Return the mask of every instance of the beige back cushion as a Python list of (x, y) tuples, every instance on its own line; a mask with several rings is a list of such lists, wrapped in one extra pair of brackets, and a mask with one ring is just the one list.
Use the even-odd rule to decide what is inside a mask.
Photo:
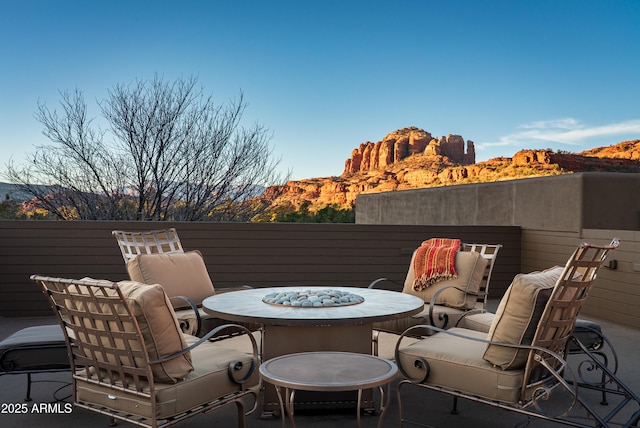
[(453, 279), (438, 282), (420, 291), (416, 291), (412, 288), (415, 277), (413, 266), (415, 258), (415, 251), (412, 257), (408, 273), (404, 285), (403, 292), (417, 296), (427, 303), (430, 302), (437, 291), (445, 287), (457, 287), (445, 290), (439, 295), (435, 303), (461, 309), (471, 309), (475, 306), (479, 289), (488, 261), (476, 252), (459, 251), (456, 255), (455, 264), (458, 277)]
[[(543, 311), (555, 285), (563, 271), (563, 267), (554, 267), (541, 272), (536, 272), (516, 275), (499, 304), (488, 334), (488, 339), (492, 341), (527, 345), (531, 344)], [(492, 344), (488, 344), (483, 358), (492, 364), (505, 370), (522, 368), (526, 363), (529, 351)]]
[(159, 284), (163, 286), (168, 296), (187, 296), (198, 305), (202, 304), (202, 300), (213, 295), (215, 291), (201, 254), (198, 250), (182, 253), (140, 254), (127, 262), (127, 269), (131, 280), (149, 284)]
[[(147, 352), (151, 361), (178, 352), (187, 347), (186, 341), (180, 329), (179, 324), (172, 307), (162, 287), (158, 284), (150, 285), (129, 281), (121, 281), (119, 286), (137, 321), (144, 339)], [(155, 380), (161, 382), (177, 382), (193, 370), (190, 353), (189, 352), (165, 362), (151, 365)]]
[[(187, 343), (180, 329), (179, 323), (163, 288), (159, 285), (149, 285), (131, 281), (120, 281), (118, 285), (137, 322), (143, 337), (146, 350), (150, 360), (158, 359), (180, 351), (186, 347)], [(152, 364), (151, 368), (156, 382), (174, 383), (183, 378), (193, 370), (190, 351), (182, 355), (162, 363)], [(99, 359), (97, 361), (115, 363), (113, 354), (102, 354), (98, 352), (86, 357)], [(85, 336), (83, 332), (79, 330), (78, 334), (80, 340), (96, 343), (96, 337), (92, 335)], [(122, 328), (110, 325), (117, 321), (108, 321), (107, 328), (111, 331), (118, 331)], [(134, 325), (123, 325), (125, 331), (135, 332)], [(105, 345), (109, 348), (114, 345), (104, 336)], [(136, 358), (134, 364), (139, 367), (143, 365), (143, 361)], [(106, 313), (110, 311), (109, 307), (103, 306), (100, 311)], [(124, 344), (116, 341), (115, 346), (119, 348), (124, 348)], [(116, 295), (115, 290), (106, 290), (109, 295)], [(77, 304), (78, 309), (85, 308), (80, 300)], [(118, 312), (125, 313), (124, 306), (119, 306)], [(134, 344), (131, 345), (135, 349), (141, 349)], [(104, 283), (111, 284), (110, 280)]]

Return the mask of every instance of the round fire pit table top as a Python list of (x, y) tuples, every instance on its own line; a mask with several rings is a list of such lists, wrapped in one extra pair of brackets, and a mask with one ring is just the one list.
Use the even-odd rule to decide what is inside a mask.
[(207, 313), (226, 320), (243, 323), (254, 323), (278, 326), (311, 326), (344, 325), (362, 325), (410, 316), (421, 312), (424, 308), (424, 302), (419, 298), (410, 294), (386, 290), (355, 287), (331, 287), (331, 289), (347, 293), (356, 294), (363, 298), (363, 303), (341, 306), (325, 306), (312, 309), (301, 307), (267, 304), (262, 299), (270, 293), (315, 291), (325, 291), (328, 287), (296, 286), (291, 287), (274, 287), (249, 289), (218, 294), (207, 298), (203, 300), (203, 309)]

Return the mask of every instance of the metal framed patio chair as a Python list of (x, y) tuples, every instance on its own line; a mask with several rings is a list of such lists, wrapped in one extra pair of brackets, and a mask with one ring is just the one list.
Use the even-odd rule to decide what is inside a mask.
[(463, 243), (461, 246), (461, 251), (476, 252), (480, 254), (488, 262), (485, 268), (479, 288), (476, 306), (476, 309), (485, 310), (487, 302), (491, 277), (497, 256), (499, 251), (502, 247), (502, 244)]
[(444, 328), (448, 328), (455, 325), (464, 317), (472, 313), (480, 313), (485, 310), (490, 286), (491, 277), (501, 244), (461, 243), (459, 252), (456, 256), (456, 267), (458, 271), (458, 278), (439, 282), (430, 286), (426, 291), (417, 292), (413, 290), (414, 272), (413, 266), (416, 255), (414, 250), (404, 284), (400, 284), (387, 278), (378, 278), (367, 287), (372, 288), (385, 288), (417, 295), (425, 301), (424, 310), (418, 314), (408, 318), (382, 322), (374, 324), (373, 341), (373, 351), (376, 356), (378, 352), (378, 344), (380, 331), (400, 335), (408, 328), (415, 325), (428, 324)]
[(256, 341), (251, 334), (242, 335), (251, 341), (252, 353), (244, 353), (209, 340), (228, 329), (247, 330), (243, 326), (229, 324), (218, 327), (201, 338), (183, 334), (164, 290), (158, 285), (149, 285), (129, 281), (77, 280), (33, 275), (31, 279), (39, 283), (56, 315), (64, 333), (72, 371), (72, 398), (74, 406), (92, 411), (139, 426), (153, 428), (170, 426), (197, 414), (213, 411), (232, 404), (237, 406), (238, 426), (245, 427), (245, 401), (252, 399), (254, 409), (259, 378), (257, 374), (258, 354)]
[[(201, 307), (202, 300), (216, 293), (234, 291), (251, 287), (247, 286), (227, 289), (215, 288), (199, 251), (185, 251), (175, 228), (169, 228), (164, 230), (132, 231), (113, 230), (112, 234), (116, 239), (121, 251), (130, 279), (148, 284), (161, 284), (174, 304), (174, 309), (184, 331), (191, 334), (200, 335), (226, 322), (204, 312)], [(257, 326), (249, 326), (252, 330), (256, 331)]]
[[(586, 427), (637, 426), (640, 418), (640, 398), (623, 383), (593, 351), (576, 340), (573, 335), (576, 319), (600, 268), (609, 252), (619, 246), (618, 240), (614, 239), (609, 245), (593, 245), (584, 243), (578, 246), (565, 265), (544, 271), (517, 275), (501, 301), (489, 333), (455, 327), (447, 330), (429, 325), (413, 327), (399, 338), (395, 350), (395, 359), (404, 378), (397, 386), (400, 426), (405, 422), (423, 426), (422, 422), (405, 420), (402, 403), (403, 392), (414, 387), (448, 394), (454, 397), (454, 413), (457, 413), (457, 398), (462, 398), (533, 417), (572, 426)], [(585, 371), (579, 370), (576, 374), (567, 361), (571, 346), (577, 346), (589, 360)], [(589, 401), (589, 390), (603, 391), (617, 400), (612, 408), (601, 409)], [(416, 336), (418, 330), (429, 330), (431, 334), (409, 344), (403, 339)], [(586, 372), (601, 372), (601, 378), (593, 383), (584, 378)]]

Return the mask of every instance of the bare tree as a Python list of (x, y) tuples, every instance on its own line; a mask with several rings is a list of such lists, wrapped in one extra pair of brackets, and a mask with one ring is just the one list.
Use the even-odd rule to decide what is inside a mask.
[(39, 103), (36, 119), (43, 125), (43, 133), (54, 145), (39, 146), (29, 157), (27, 165), (17, 166), (11, 163), (7, 167), (9, 179), (31, 193), (43, 207), (60, 219), (171, 220), (208, 220), (247, 221), (269, 204), (255, 198), (266, 186), (282, 183), (286, 178), (275, 172), (280, 160), (273, 157), (268, 130), (258, 123), (246, 128), (240, 124), (246, 105), (242, 94), (225, 105), (218, 105), (198, 87), (196, 78), (181, 79), (168, 83), (157, 77), (152, 81), (140, 81), (127, 85), (116, 85), (99, 105), (108, 130), (102, 131), (87, 115), (87, 106), (81, 91), (61, 93), (61, 114)]

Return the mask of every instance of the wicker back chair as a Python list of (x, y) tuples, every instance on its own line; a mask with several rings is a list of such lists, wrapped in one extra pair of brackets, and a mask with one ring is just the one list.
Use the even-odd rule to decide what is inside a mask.
[[(146, 231), (131, 231), (113, 230), (112, 235), (116, 238), (126, 266), (138, 255), (165, 254), (184, 254), (184, 250), (175, 228)], [(165, 289), (173, 304), (182, 329), (185, 333), (194, 334), (201, 334), (216, 326), (209, 323), (203, 327), (203, 320), (209, 318), (207, 314), (202, 311), (198, 304), (193, 301), (192, 296), (187, 295), (180, 289)], [(185, 310), (181, 310), (185, 305), (190, 307)], [(216, 321), (217, 325), (223, 324)]]
[(135, 232), (116, 230), (112, 231), (112, 235), (116, 238), (123, 256), (125, 263), (139, 254), (170, 253), (183, 253), (184, 251), (175, 228), (168, 228), (170, 229)]
[[(502, 299), (489, 333), (456, 327), (446, 330), (429, 325), (413, 327), (402, 335), (396, 344), (395, 355), (398, 366), (405, 379), (398, 384), (401, 426), (403, 421), (401, 391), (409, 385), (436, 391), (543, 419), (570, 425), (587, 427), (608, 426), (624, 407), (630, 404), (636, 407), (627, 426), (637, 424), (640, 414), (638, 396), (627, 388), (602, 361), (583, 345), (582, 350), (589, 358), (589, 368), (603, 373), (602, 381), (589, 384), (589, 388), (621, 397), (622, 406), (599, 413), (587, 400), (588, 395), (577, 388), (580, 383), (566, 362), (576, 320), (608, 252), (618, 247), (618, 240), (614, 239), (609, 245), (580, 244), (563, 268), (558, 267), (541, 272), (517, 275)], [(436, 333), (413, 343), (402, 341), (408, 336), (414, 337), (419, 329)], [(577, 411), (583, 419), (575, 419)], [(457, 399), (453, 411), (457, 413)]]
[[(201, 335), (212, 329), (227, 322), (207, 314), (201, 307), (201, 300), (215, 293), (235, 291), (252, 287), (247, 286), (230, 288), (215, 288), (207, 270), (201, 255), (197, 250), (185, 252), (175, 228), (169, 228), (162, 230), (140, 231), (135, 232), (118, 230), (113, 230), (112, 235), (116, 238), (131, 279), (149, 284), (158, 283), (162, 285), (172, 301), (184, 332), (196, 335)], [(251, 330), (256, 330), (258, 326), (250, 325)]]
[(245, 425), (244, 397), (256, 394), (251, 388), (258, 384), (254, 371), (258, 363), (257, 343), (251, 334), (243, 335), (252, 342), (253, 355), (233, 350), (207, 340), (223, 330), (236, 329), (248, 332), (244, 327), (236, 325), (221, 326), (200, 339), (182, 334), (171, 306), (161, 286), (125, 281), (118, 283), (90, 279), (76, 280), (32, 275), (32, 279), (40, 284), (52, 307), (64, 332), (72, 370), (72, 397), (75, 406), (93, 411), (140, 426), (156, 428), (172, 425), (193, 415), (214, 410), (230, 404), (237, 405), (239, 427)]

